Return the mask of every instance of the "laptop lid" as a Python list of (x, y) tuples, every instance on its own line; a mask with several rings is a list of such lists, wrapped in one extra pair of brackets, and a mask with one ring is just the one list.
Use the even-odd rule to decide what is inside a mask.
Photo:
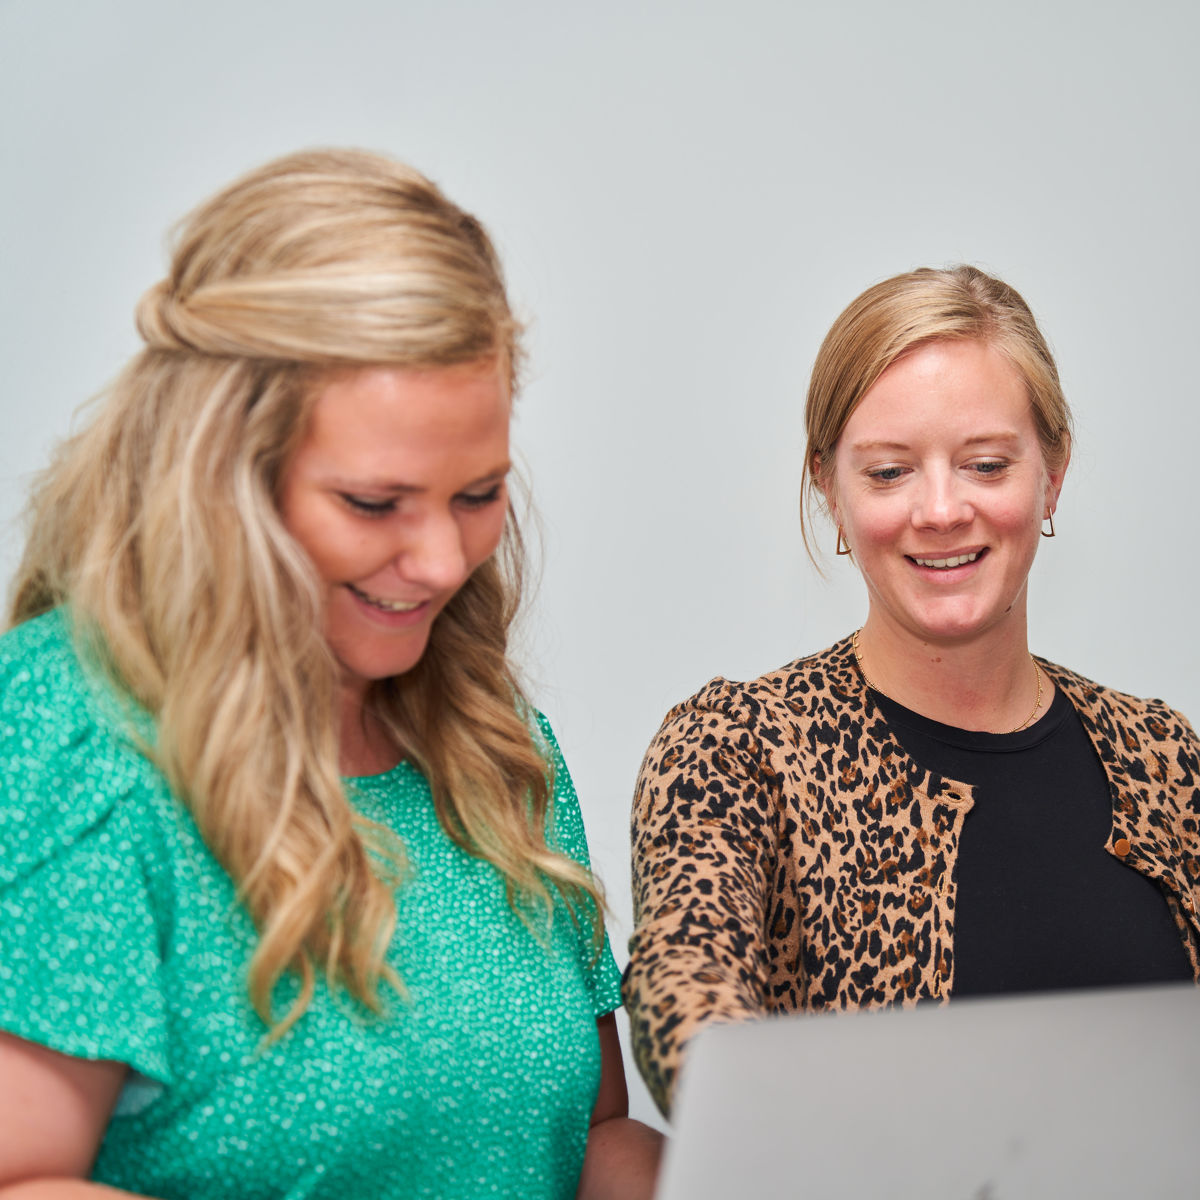
[(749, 1196), (918, 1200), (1064, 1200), (1071, 1197), (1200, 1197), (1200, 990), (1188, 983), (959, 1001), (944, 1007), (779, 1017), (704, 1030), (688, 1048), (657, 1200), (697, 1200)]

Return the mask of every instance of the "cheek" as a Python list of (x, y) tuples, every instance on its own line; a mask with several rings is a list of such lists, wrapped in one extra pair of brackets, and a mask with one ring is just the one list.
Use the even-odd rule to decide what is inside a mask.
[(498, 504), (494, 511), (490, 510), (480, 516), (480, 520), (471, 527), (464, 537), (466, 555), (473, 570), (487, 560), (497, 550), (503, 535), (507, 518), (507, 506)]
[(902, 501), (895, 493), (865, 492), (860, 481), (853, 477), (843, 477), (837, 470), (824, 492), (827, 507), (836, 525), (840, 525), (846, 534), (846, 539), (858, 555), (860, 545), (864, 550), (868, 545), (886, 543), (900, 536), (907, 522), (907, 511)]
[(356, 575), (355, 563), (362, 558), (361, 535), (356, 531), (347, 530), (343, 521), (338, 514), (330, 512), (328, 504), (315, 498), (295, 497), (280, 510), (284, 526), (307, 556), (320, 579), (325, 582), (340, 581)]
[(1009, 503), (995, 507), (991, 515), (994, 524), (1018, 536), (1031, 536), (1036, 538), (1040, 532), (1042, 506), (1044, 502), (1040, 493), (1035, 497), (1016, 497)]
[(902, 504), (890, 504), (880, 498), (875, 503), (846, 506), (842, 512), (842, 523), (852, 546), (866, 548), (872, 546), (884, 547), (893, 544), (903, 533), (909, 524), (907, 511)]

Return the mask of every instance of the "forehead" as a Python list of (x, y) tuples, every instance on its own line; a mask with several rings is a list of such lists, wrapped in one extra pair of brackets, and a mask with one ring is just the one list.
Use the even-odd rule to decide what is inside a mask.
[(385, 366), (356, 368), (318, 381), (297, 455), (298, 463), (314, 470), (350, 471), (362, 475), (385, 476), (401, 469), (408, 472), (441, 469), (460, 461), (468, 468), (482, 459), (503, 459), (507, 454), (511, 401), (507, 369), (494, 358), (482, 362), (421, 370)]
[(1005, 354), (985, 342), (963, 340), (926, 342), (891, 364), (865, 394), (848, 419), (842, 440), (849, 443), (879, 438), (907, 441), (930, 431), (1004, 432), (1034, 436), (1037, 430), (1024, 376)]

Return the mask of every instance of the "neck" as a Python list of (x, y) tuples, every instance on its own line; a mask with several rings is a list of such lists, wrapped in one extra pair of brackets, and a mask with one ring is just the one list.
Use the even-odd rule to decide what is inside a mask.
[(347, 685), (342, 692), (339, 737), (339, 769), (343, 776), (365, 776), (383, 773), (395, 767), (403, 756), (388, 733), (373, 716), (365, 703), (366, 689)]
[(1051, 680), (1036, 668), (1028, 649), (1025, 622), (1014, 620), (1012, 626), (963, 643), (924, 642), (869, 616), (857, 639), (861, 670), (872, 686), (898, 703), (940, 723), (975, 731), (1008, 733), (1033, 723), (1047, 711), (1055, 689)]

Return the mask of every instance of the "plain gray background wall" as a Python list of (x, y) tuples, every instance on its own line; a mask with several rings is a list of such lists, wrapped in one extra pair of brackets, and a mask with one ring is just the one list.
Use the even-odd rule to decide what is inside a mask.
[[(271, 156), (306, 146), (342, 143), (386, 151), (416, 164), (489, 225), (505, 258), (513, 296), (529, 324), (530, 369), (515, 430), (543, 520), (544, 570), (525, 625), (525, 660), (535, 697), (555, 722), (580, 790), (597, 868), (613, 896), (611, 936), (622, 964), (629, 924), (626, 812), (640, 756), (666, 708), (716, 674), (747, 678), (847, 634), (865, 615), (863, 588), (826, 533), (828, 581), (804, 559), (797, 516), (805, 381), (819, 341), (838, 311), (867, 284), (916, 265), (972, 261), (1005, 277), (1026, 295), (1053, 344), (1078, 423), (1076, 453), (1057, 518), (1058, 538), (1043, 543), (1031, 586), (1032, 648), (1115, 687), (1163, 697), (1200, 718), (1200, 656), (1193, 624), (1200, 417), (1195, 400), (1196, 301), (1200, 10), (1188, 2), (962, 2), (729, 3), (410, 0), (207, 0), (0, 0), (0, 418), (0, 573), (8, 579), (20, 544), (18, 518), (28, 481), (80, 402), (100, 389), (137, 346), (131, 316), (138, 295), (162, 274), (166, 228), (216, 187)], [(653, 1111), (631, 1070), (635, 1114)]]

